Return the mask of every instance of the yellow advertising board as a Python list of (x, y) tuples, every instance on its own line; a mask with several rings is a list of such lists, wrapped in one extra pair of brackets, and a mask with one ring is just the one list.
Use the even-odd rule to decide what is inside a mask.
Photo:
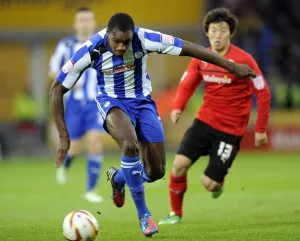
[(69, 28), (73, 21), (74, 13), (78, 7), (83, 6), (89, 7), (95, 12), (98, 23), (102, 26), (106, 24), (110, 16), (117, 12), (125, 12), (129, 14), (134, 18), (136, 25), (159, 26), (162, 24), (165, 26), (191, 26), (199, 24), (202, 9), (203, 1), (199, 0), (178, 1), (170, 0), (84, 0), (86, 1), (67, 0), (0, 0), (0, 28), (16, 29), (51, 28)]

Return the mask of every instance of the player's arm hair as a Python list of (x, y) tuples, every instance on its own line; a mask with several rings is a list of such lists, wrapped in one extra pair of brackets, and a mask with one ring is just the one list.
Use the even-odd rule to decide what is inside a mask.
[(180, 56), (188, 56), (196, 58), (204, 61), (221, 67), (229, 71), (229, 72), (233, 72), (235, 64), (234, 63), (219, 55), (201, 46), (187, 41), (183, 41), (183, 47)]
[(60, 137), (69, 137), (64, 117), (64, 112), (63, 95), (70, 89), (68, 89), (61, 84), (56, 80), (55, 80), (52, 85), (49, 93), (50, 99), (51, 109), (53, 118)]

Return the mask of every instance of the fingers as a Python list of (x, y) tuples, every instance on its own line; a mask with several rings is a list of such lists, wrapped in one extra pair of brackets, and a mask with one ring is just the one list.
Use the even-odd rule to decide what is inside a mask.
[(61, 150), (57, 150), (56, 155), (55, 162), (55, 166), (56, 168), (60, 167), (64, 160), (67, 153), (67, 151), (65, 150), (59, 149)]
[(179, 116), (176, 116), (174, 121), (175, 125), (177, 122), (178, 124)]
[(255, 147), (257, 147), (258, 149), (259, 145), (260, 145), (258, 140), (255, 140)]
[(256, 73), (254, 71), (250, 69), (249, 77), (255, 78), (256, 77)]
[(172, 116), (171, 119), (174, 124), (176, 124), (178, 122), (179, 118), (179, 116), (175, 115), (177, 116)]
[(255, 139), (255, 146), (258, 147), (264, 144), (267, 144), (268, 142), (267, 138), (264, 138), (260, 139)]
[(170, 118), (171, 116), (171, 121), (175, 124), (178, 122), (181, 115), (181, 111), (179, 110), (174, 110), (171, 114)]

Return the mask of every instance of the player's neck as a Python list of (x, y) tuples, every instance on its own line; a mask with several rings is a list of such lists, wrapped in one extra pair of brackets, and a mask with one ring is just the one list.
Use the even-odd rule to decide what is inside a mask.
[(83, 42), (87, 41), (88, 39), (89, 41), (90, 36), (86, 35), (75, 34), (77, 35), (76, 36), (78, 40), (78, 41)]
[(223, 57), (224, 56), (226, 55), (229, 50), (230, 46), (230, 44), (229, 44), (221, 50), (212, 49), (212, 51)]

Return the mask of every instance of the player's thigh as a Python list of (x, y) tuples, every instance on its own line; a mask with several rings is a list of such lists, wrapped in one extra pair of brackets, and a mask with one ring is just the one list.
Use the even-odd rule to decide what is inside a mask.
[(138, 155), (139, 154), (137, 136), (133, 125), (130, 119), (126, 113), (122, 110), (117, 107), (113, 107), (109, 112), (106, 118), (106, 127), (108, 131), (111, 136), (118, 144), (122, 150), (125, 155), (129, 157), (134, 157)]
[(165, 144), (164, 142), (139, 142), (141, 156), (143, 164), (146, 170), (148, 175), (152, 180), (156, 180), (161, 178), (164, 176), (165, 172), (166, 163)]
[(218, 183), (222, 183), (226, 174), (227, 176), (228, 171), (236, 157), (240, 149), (240, 145), (242, 137), (235, 136), (217, 131), (212, 131), (210, 137), (212, 144), (212, 150), (211, 148), (209, 163), (204, 173), (207, 177), (214, 181)]
[(189, 127), (185, 133), (183, 138), (180, 144), (176, 154), (179, 156), (184, 156), (180, 159), (182, 160), (184, 159), (183, 157), (185, 157), (193, 163), (194, 163), (202, 156), (206, 156), (209, 152), (212, 147), (212, 145), (209, 139), (208, 134), (208, 126), (204, 123), (201, 121), (197, 119), (195, 119), (190, 127)]
[(76, 156), (80, 154), (82, 145), (81, 139), (71, 139), (70, 144), (70, 148), (68, 152), (69, 155), (72, 156)]
[(103, 120), (103, 127), (107, 132), (117, 143), (121, 149), (124, 155), (130, 157), (134, 157), (138, 155), (138, 144), (137, 137), (134, 126), (135, 120), (127, 106), (121, 101), (117, 99), (105, 97), (103, 98), (97, 99), (98, 108), (102, 116)]

